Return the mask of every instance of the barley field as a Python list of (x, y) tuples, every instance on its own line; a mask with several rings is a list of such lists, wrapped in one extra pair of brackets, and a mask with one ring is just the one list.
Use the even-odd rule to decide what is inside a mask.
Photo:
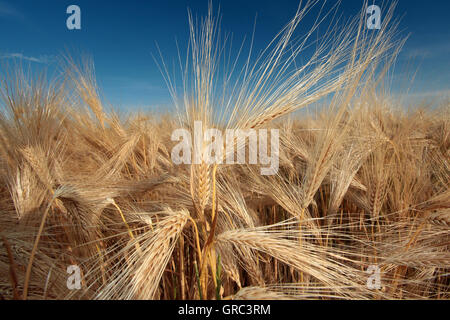
[[(450, 99), (444, 98), (431, 105), (422, 101), (404, 106), (389, 93), (387, 76), (406, 39), (397, 38), (392, 6), (377, 33), (367, 30), (362, 14), (348, 23), (330, 27), (326, 37), (316, 40), (314, 27), (300, 39), (291, 37), (312, 4), (305, 4), (262, 53), (234, 72), (232, 62), (226, 74), (220, 67), (224, 54), (219, 43), (219, 21), (213, 9), (200, 21), (191, 18), (189, 48), (183, 67), (183, 90), (177, 90), (163, 59), (155, 58), (173, 96), (177, 112), (164, 114), (132, 112), (125, 116), (104, 105), (91, 61), (70, 57), (61, 58), (62, 76), (52, 79), (34, 76), (21, 66), (2, 66), (0, 89), (0, 299), (355, 299), (449, 299), (450, 277), (450, 167)], [(173, 160), (173, 131), (182, 127), (191, 132), (198, 121), (206, 128), (253, 130), (277, 129), (279, 133), (278, 171), (271, 175), (261, 175), (262, 164), (229, 164), (224, 161), (176, 164)], [(80, 269), (81, 284), (77, 291), (69, 289), (69, 265)], [(317, 51), (301, 66), (295, 60), (312, 41)], [(205, 140), (196, 146), (201, 155), (209, 151)], [(316, 112), (303, 112), (314, 106)]]

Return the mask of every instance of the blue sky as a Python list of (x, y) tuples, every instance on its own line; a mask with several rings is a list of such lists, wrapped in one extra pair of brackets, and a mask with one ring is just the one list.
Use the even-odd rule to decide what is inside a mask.
[[(122, 108), (133, 107), (143, 108), (148, 106), (164, 108), (170, 105), (170, 96), (152, 54), (158, 55), (155, 43), (159, 45), (165, 61), (169, 64), (177, 58), (175, 39), (181, 44), (188, 43), (188, 27), (187, 8), (191, 9), (194, 15), (203, 16), (207, 13), (208, 0), (166, 0), (162, 1), (140, 0), (115, 1), (107, 0), (0, 0), (0, 60), (21, 60), (37, 69), (45, 68), (51, 71), (56, 65), (56, 57), (68, 52), (75, 58), (82, 53), (90, 56), (95, 64), (98, 82), (107, 101)], [(411, 35), (398, 60), (394, 75), (394, 91), (401, 92), (407, 88), (418, 97), (448, 92), (450, 87), (450, 21), (448, 17), (450, 10), (450, 1), (399, 0), (395, 17), (402, 17), (400, 27), (402, 36)], [(277, 0), (225, 0), (221, 1), (213, 0), (214, 9), (220, 5), (222, 19), (221, 30), (234, 34), (233, 49), (235, 54), (245, 36), (251, 37), (256, 14), (255, 48), (262, 49), (290, 19), (296, 10), (299, 1)], [(66, 26), (66, 7), (74, 3), (82, 9), (82, 29), (70, 31)], [(361, 8), (363, 0), (343, 0), (338, 12), (345, 17), (355, 16)], [(316, 15), (312, 14), (305, 19), (305, 26), (314, 19)], [(417, 69), (415, 82), (411, 84), (412, 76)], [(374, 2), (383, 8), (383, 0)], [(335, 1), (328, 1), (326, 8), (331, 6)]]

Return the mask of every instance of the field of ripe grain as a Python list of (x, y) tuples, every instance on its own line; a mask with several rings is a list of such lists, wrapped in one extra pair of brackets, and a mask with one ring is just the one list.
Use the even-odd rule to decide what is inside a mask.
[[(19, 68), (10, 68), (1, 73), (0, 94), (0, 299), (449, 299), (450, 243), (450, 100), (444, 99), (432, 108), (419, 102), (409, 111), (393, 99), (382, 84), (403, 43), (395, 38), (395, 21), (390, 20), (391, 12), (384, 18), (382, 28), (375, 32), (366, 29), (362, 16), (347, 24), (330, 29), (327, 37), (315, 43), (317, 52), (301, 66), (295, 61), (314, 34), (314, 27), (299, 41), (290, 38), (309, 7), (302, 7), (264, 52), (224, 82), (217, 70), (221, 60), (217, 21), (212, 12), (197, 26), (192, 18), (188, 62), (184, 67), (184, 90), (181, 96), (167, 77), (178, 112), (164, 116), (138, 113), (124, 117), (104, 108), (91, 66), (66, 59), (63, 75), (52, 81), (33, 77)], [(278, 172), (273, 175), (261, 175), (260, 164), (193, 163), (174, 164), (172, 151), (177, 142), (171, 138), (175, 129), (193, 130), (195, 121), (203, 122), (203, 129), (279, 129)], [(80, 271), (80, 288), (70, 288), (70, 265)], [(321, 111), (311, 115), (291, 113), (308, 107), (319, 102)], [(203, 141), (198, 148), (202, 154), (208, 151)], [(165, 64), (161, 61), (160, 66), (166, 75)]]

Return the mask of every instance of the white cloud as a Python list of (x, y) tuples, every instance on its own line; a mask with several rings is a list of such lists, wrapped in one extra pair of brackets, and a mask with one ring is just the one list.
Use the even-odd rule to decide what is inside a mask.
[(427, 59), (432, 59), (438, 57), (446, 57), (450, 52), (450, 44), (446, 42), (438, 43), (431, 45), (419, 47), (415, 47), (404, 49), (402, 53), (402, 56), (407, 59), (420, 59), (418, 60)]
[(47, 64), (51, 62), (52, 62), (53, 58), (52, 56), (46, 55), (42, 55), (38, 57), (28, 56), (24, 55), (21, 53), (10, 53), (6, 54), (0, 55), (0, 59), (17, 59), (38, 63), (43, 64)]
[(399, 98), (409, 100), (416, 100), (414, 101), (421, 100), (438, 99), (438, 100), (442, 99), (446, 99), (450, 98), (450, 90), (448, 89), (445, 89), (441, 90), (434, 90), (419, 92), (412, 92), (399, 94), (395, 95)]
[(433, 90), (435, 91), (416, 92), (408, 94), (409, 97), (420, 98), (439, 97), (446, 97), (450, 96), (450, 90)]
[(430, 50), (423, 48), (418, 48), (407, 51), (406, 54), (407, 58), (412, 59), (418, 59), (416, 58), (423, 59), (428, 58), (432, 56), (432, 52)]
[(9, 4), (3, 1), (0, 1), (0, 17), (10, 17), (23, 20), (24, 19), (24, 15), (19, 11), (15, 8)]

